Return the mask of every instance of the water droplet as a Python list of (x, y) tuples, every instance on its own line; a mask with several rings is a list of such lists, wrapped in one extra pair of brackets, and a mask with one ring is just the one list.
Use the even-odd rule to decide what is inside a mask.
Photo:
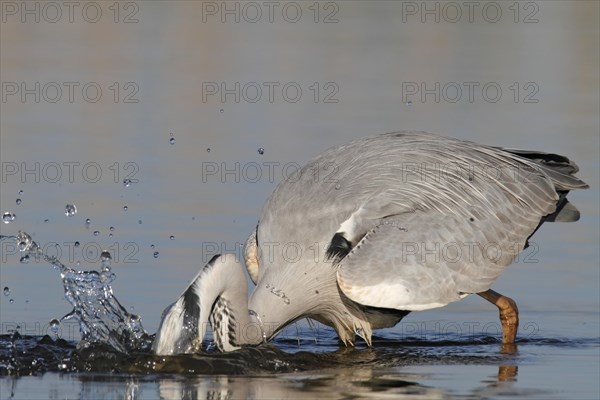
[(211, 150), (211, 148), (208, 148), (206, 150), (209, 154)]
[(12, 299), (9, 299), (9, 303), (13, 304), (14, 303), (14, 299), (10, 298)]
[(264, 148), (259, 148), (258, 150), (258, 154), (261, 155), (265, 154), (264, 153)]
[(173, 138), (170, 138), (169, 143), (172, 145), (174, 145), (176, 141), (175, 142), (175, 138), (171, 137)]
[(159, 256), (159, 252), (157, 251), (156, 250), (153, 254), (154, 259), (155, 258), (158, 258)]
[(48, 322), (50, 333), (51, 331), (54, 340), (56, 340), (58, 336), (60, 321), (57, 319), (55, 318)]
[(111, 266), (111, 262), (112, 258), (110, 253), (107, 251), (102, 251), (101, 256), (102, 270), (106, 272), (109, 271), (110, 271)]
[(95, 236), (99, 236), (100, 232), (97, 230), (93, 232), (94, 237)]
[(70, 217), (76, 214), (77, 213), (77, 209), (75, 205), (71, 204), (67, 204), (65, 207), (65, 215)]
[(22, 200), (19, 198), (16, 199), (16, 204), (19, 205), (22, 203)]
[(3, 292), (5, 296), (8, 296), (10, 293), (11, 292), (9, 287), (5, 286), (7, 287), (4, 287)]
[(285, 304), (290, 304), (290, 299), (286, 297), (283, 299)]
[(138, 224), (142, 224), (142, 220), (140, 220), (142, 219), (138, 220)]
[(39, 250), (38, 246), (26, 232), (19, 231), (18, 236), (17, 234), (18, 247), (20, 252), (29, 251)]
[(220, 109), (220, 113), (224, 113), (224, 109)]
[(80, 246), (80, 242), (78, 241), (77, 240), (74, 244), (75, 247), (79, 247)]
[(126, 188), (127, 187), (131, 186), (132, 182), (130, 179), (125, 179), (123, 180), (123, 184)]
[(14, 220), (16, 217), (15, 213), (5, 212), (2, 217), (4, 223), (7, 224)]
[(406, 104), (409, 106), (411, 106), (413, 104), (412, 100), (408, 100)]
[(44, 223), (48, 223), (49, 221), (49, 219), (44, 219)]
[(115, 228), (112, 226), (110, 226), (109, 229), (111, 232), (114, 231)]
[(19, 195), (23, 195), (24, 191), (23, 193), (23, 190), (19, 190), (18, 193)]
[(141, 318), (137, 315), (131, 314), (127, 316), (127, 323), (131, 325), (131, 324), (135, 324), (139, 323)]
[(155, 247), (154, 243), (153, 245), (152, 243), (150, 246), (151, 249), (154, 249)]
[(22, 256), (20, 259), (20, 263), (25, 264), (29, 263), (30, 259), (29, 255), (25, 254), (27, 255)]
[(128, 206), (126, 204), (124, 207), (123, 205), (123, 210), (126, 211), (128, 210)]
[(338, 182), (335, 186), (335, 189), (338, 190), (342, 187), (341, 186)]
[(172, 234), (170, 237), (170, 240), (174, 240), (175, 238)]

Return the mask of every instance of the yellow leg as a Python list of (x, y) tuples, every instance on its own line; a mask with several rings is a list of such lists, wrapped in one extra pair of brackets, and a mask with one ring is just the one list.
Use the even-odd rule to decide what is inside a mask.
[(516, 381), (517, 379), (518, 370), (518, 366), (514, 365), (502, 365), (504, 366), (499, 366), (498, 375), (498, 382), (505, 382)]
[(502, 344), (515, 344), (518, 327), (518, 309), (515, 301), (508, 297), (502, 295), (490, 289), (484, 292), (478, 293), (478, 295), (497, 306), (499, 310), (500, 319), (502, 326)]

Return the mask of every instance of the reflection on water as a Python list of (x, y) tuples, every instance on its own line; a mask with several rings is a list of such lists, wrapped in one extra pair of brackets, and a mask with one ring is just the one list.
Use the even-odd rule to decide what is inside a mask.
[[(186, 400), (209, 399), (303, 399), (310, 398), (335, 399), (363, 397), (411, 399), (443, 399), (452, 398), (452, 392), (419, 383), (423, 376), (419, 373), (392, 371), (382, 373), (371, 370), (346, 370), (338, 369), (334, 371), (324, 371), (317, 373), (299, 373), (274, 377), (258, 376), (249, 377), (241, 376), (154, 377), (140, 376), (118, 377), (106, 375), (96, 375), (66, 376), (60, 379), (61, 391), (72, 399), (86, 399), (95, 398), (135, 400), (139, 399)], [(535, 391), (521, 392), (504, 383), (492, 382), (492, 379), (484, 375), (478, 385), (469, 395), (477, 398), (502, 395), (510, 390), (512, 396), (531, 395), (534, 399), (536, 394), (542, 398), (544, 391)], [(26, 384), (39, 386), (48, 385), (40, 378), (26, 377), (19, 380), (7, 380), (5, 386), (7, 395), (21, 392)], [(58, 376), (48, 373), (47, 378), (58, 381)], [(62, 397), (52, 395), (52, 390), (49, 399), (57, 399)], [(104, 388), (101, 394), (97, 391), (100, 384)], [(489, 367), (483, 373), (489, 373)]]
[[(103, 393), (102, 398), (154, 399), (255, 398), (299, 398), (314, 397), (331, 399), (374, 395), (378, 398), (409, 398), (440, 399), (462, 395), (479, 398), (497, 396), (539, 398), (562, 398), (556, 384), (550, 382), (543, 388), (533, 388), (527, 385), (528, 371), (534, 369), (528, 360), (534, 353), (531, 347), (542, 346), (545, 353), (568, 354), (573, 347), (583, 347), (587, 353), (595, 344), (588, 341), (553, 346), (544, 341), (519, 343), (520, 354), (506, 354), (499, 350), (499, 344), (490, 338), (487, 343), (483, 339), (478, 343), (459, 343), (431, 347), (429, 342), (386, 343), (382, 339), (377, 348), (360, 350), (344, 349), (333, 353), (319, 354), (303, 352), (291, 355), (269, 345), (251, 349), (245, 349), (228, 355), (184, 356), (155, 358), (150, 355), (139, 355), (121, 359), (103, 354), (97, 359), (89, 352), (84, 355), (88, 366), (94, 365), (96, 372), (61, 374), (50, 372), (36, 377), (4, 378), (0, 382), (3, 394), (16, 393), (15, 398), (34, 398), (37, 393), (50, 393), (49, 398), (96, 398), (100, 387)], [(19, 338), (16, 345), (22, 350), (29, 340), (29, 351), (36, 351), (32, 344), (39, 338)], [(74, 346), (56, 344), (54, 349), (55, 353), (74, 351)], [(519, 385), (521, 371), (525, 372), (525, 385)], [(60, 395), (48, 389), (60, 384)], [(7, 338), (1, 337), (2, 348), (5, 348)], [(50, 350), (53, 345), (46, 343), (45, 348)], [(449, 352), (461, 355), (448, 356)]]
[[(88, 399), (101, 388), (108, 398), (144, 399), (149, 398), (171, 399), (234, 398), (305, 398), (311, 396), (322, 398), (345, 398), (352, 395), (400, 398), (443, 398), (460, 393), (478, 397), (497, 396), (544, 398), (562, 398), (560, 382), (549, 382), (543, 387), (531, 388), (531, 371), (537, 368), (532, 360), (542, 354), (553, 354), (559, 357), (570, 355), (576, 368), (588, 368), (595, 360), (588, 358), (598, 344), (596, 339), (539, 339), (521, 340), (511, 348), (502, 347), (497, 338), (479, 337), (472, 341), (451, 341), (433, 336), (423, 340), (406, 340), (401, 342), (377, 337), (375, 347), (361, 349), (341, 348), (336, 351), (324, 353), (305, 351), (290, 353), (284, 350), (291, 343), (275, 339), (273, 344), (247, 348), (227, 354), (213, 353), (160, 357), (147, 353), (122, 354), (102, 346), (92, 346), (77, 350), (74, 344), (60, 340), (56, 342), (48, 338), (13, 336), (0, 336), (0, 373), (21, 376), (0, 379), (2, 393), (17, 393), (16, 398), (36, 398), (34, 389), (44, 393), (53, 385), (61, 383), (61, 397)], [(520, 375), (523, 371), (525, 377), (522, 385)], [(29, 381), (37, 383), (28, 389)], [(28, 377), (32, 372), (39, 377)]]
[[(48, 371), (71, 371), (71, 375), (63, 375), (60, 379), (76, 386), (79, 382), (80, 398), (89, 398), (97, 389), (98, 382), (110, 382), (111, 398), (125, 395), (129, 399), (154, 398), (148, 391), (157, 390), (161, 399), (243, 398), (275, 398), (311, 396), (322, 398), (336, 398), (373, 393), (383, 396), (410, 396), (421, 398), (444, 398), (444, 391), (421, 383), (423, 375), (403, 371), (413, 365), (479, 365), (489, 373), (494, 369), (498, 372), (487, 377), (484, 385), (475, 391), (490, 394), (507, 388), (509, 383), (517, 380), (518, 358), (515, 354), (509, 356), (492, 350), (499, 345), (492, 339), (482, 339), (477, 343), (453, 343), (431, 347), (429, 342), (409, 341), (400, 346), (380, 340), (378, 348), (358, 350), (344, 348), (336, 352), (319, 354), (307, 352), (291, 354), (278, 349), (279, 343), (244, 349), (228, 354), (215, 354), (156, 357), (150, 354), (136, 354), (128, 356), (99, 347), (76, 350), (74, 346), (65, 342), (54, 342), (47, 338), (13, 337), (0, 337), (1, 349), (9, 349), (0, 352), (0, 372), (25, 376), (34, 371), (38, 373), (47, 368), (45, 377), (51, 381), (57, 377)], [(14, 392), (25, 379), (3, 380), (4, 388)], [(462, 355), (447, 356), (448, 350), (461, 348)], [(6, 370), (7, 363), (15, 368)], [(73, 371), (87, 371), (81, 375)]]

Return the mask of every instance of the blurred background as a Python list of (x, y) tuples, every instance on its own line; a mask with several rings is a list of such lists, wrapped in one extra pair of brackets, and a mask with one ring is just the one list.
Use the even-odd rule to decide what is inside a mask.
[[(537, 251), (527, 254), (501, 277), (495, 288), (519, 300), (523, 319), (548, 332), (596, 336), (598, 327), (599, 153), (599, 2), (590, 1), (480, 2), (473, 6), (457, 2), (206, 2), (194, 1), (76, 2), (2, 2), (1, 36), (1, 212), (10, 214), (1, 225), (3, 236), (25, 230), (47, 251), (68, 265), (82, 269), (100, 269), (100, 249), (113, 253), (114, 292), (129, 311), (140, 314), (149, 333), (157, 329), (162, 309), (175, 299), (200, 267), (217, 252), (237, 252), (257, 222), (261, 206), (277, 182), (326, 148), (368, 135), (401, 130), (423, 130), (493, 145), (556, 152), (572, 158), (581, 166), (580, 177), (592, 187), (569, 196), (584, 215), (579, 223), (546, 225), (536, 236)], [(0, 296), (1, 334), (19, 325), (25, 334), (45, 334), (51, 318), (60, 318), (69, 311), (57, 271), (34, 258), (23, 264), (14, 245), (3, 241), (0, 282), (5, 294)], [(482, 311), (496, 322), (496, 311), (476, 298), (442, 309), (411, 315), (414, 321), (470, 319), (469, 312)], [(62, 335), (68, 339), (77, 336), (75, 328), (64, 325)], [(65, 205), (76, 205), (77, 214), (65, 216)], [(549, 310), (563, 310), (559, 318)]]

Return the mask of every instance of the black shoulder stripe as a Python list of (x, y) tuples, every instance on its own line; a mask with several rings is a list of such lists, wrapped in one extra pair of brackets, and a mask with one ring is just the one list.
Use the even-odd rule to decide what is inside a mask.
[[(183, 297), (183, 302), (184, 312), (187, 318), (192, 318), (197, 322), (200, 311), (200, 299), (195, 289), (197, 288), (200, 279), (203, 274), (200, 275), (195, 281), (191, 283), (184, 293), (182, 297)], [(213, 256), (209, 262), (203, 267), (203, 273), (206, 273), (207, 269), (210, 269), (216, 262), (216, 260), (222, 255), (218, 254)]]
[(333, 260), (337, 262), (341, 261), (350, 252), (352, 247), (350, 242), (343, 236), (343, 233), (337, 232), (333, 237), (330, 243), (326, 252), (326, 256), (328, 260)]
[(217, 254), (215, 255), (211, 258), (211, 260), (206, 264), (206, 268), (207, 267), (211, 266), (216, 262), (217, 258), (221, 256), (221, 254)]
[(194, 325), (197, 325), (197, 321), (199, 319), (200, 307), (200, 300), (195, 290), (197, 283), (195, 280), (188, 288), (183, 295), (183, 305), (185, 318), (191, 318), (192, 321), (196, 322)]

